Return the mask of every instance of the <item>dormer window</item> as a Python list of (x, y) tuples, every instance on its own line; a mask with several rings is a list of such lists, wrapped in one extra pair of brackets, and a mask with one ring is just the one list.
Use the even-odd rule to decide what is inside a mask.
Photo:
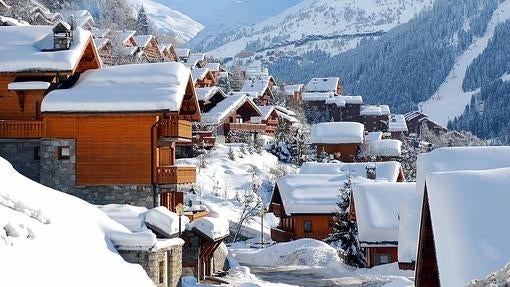
[(71, 44), (72, 40), (72, 30), (70, 25), (62, 21), (60, 21), (55, 25), (53, 29), (54, 43), (54, 50), (66, 50), (70, 49)]

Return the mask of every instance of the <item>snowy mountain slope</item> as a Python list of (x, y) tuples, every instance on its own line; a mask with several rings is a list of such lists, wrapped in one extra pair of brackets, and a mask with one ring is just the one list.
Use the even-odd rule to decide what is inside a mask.
[(19, 174), (7, 161), (0, 157), (0, 286), (155, 286), (140, 265), (126, 263), (116, 251), (111, 240), (115, 234), (122, 236), (134, 235), (124, 227), (110, 219), (96, 207), (77, 198), (41, 185)]
[(452, 69), (443, 83), (430, 99), (420, 104), (423, 111), (431, 118), (440, 124), (446, 126), (448, 120), (452, 120), (463, 113), (466, 105), (470, 102), (472, 96), (478, 94), (479, 90), (465, 92), (462, 86), (468, 67), (487, 47), (489, 42), (493, 37), (496, 26), (510, 19), (510, 1), (507, 0), (499, 4), (499, 5), (488, 24), (483, 37), (475, 38), (470, 46), (462, 55), (458, 57)]
[[(180, 12), (172, 9), (164, 5), (151, 0), (144, 0), (143, 5), (146, 12), (154, 24), (157, 31), (162, 34), (169, 33), (174, 34), (179, 41), (186, 42), (196, 36), (204, 27), (204, 26)], [(136, 11), (140, 8), (142, 1), (136, 0), (126, 0)]]
[[(366, 36), (376, 36), (414, 18), (417, 14), (431, 6), (434, 0), (339, 0), (335, 1), (323, 0), (305, 0), (278, 15), (250, 27), (241, 30), (229, 37), (228, 43), (208, 53), (216, 57), (230, 57), (246, 50), (253, 52), (258, 52), (258, 56), (274, 55), (274, 51), (281, 51), (290, 54), (300, 54), (306, 51), (317, 49), (326, 50), (332, 54), (337, 54), (345, 50), (345, 46), (356, 46), (348, 41), (358, 40)], [(322, 44), (318, 45), (319, 40)]]

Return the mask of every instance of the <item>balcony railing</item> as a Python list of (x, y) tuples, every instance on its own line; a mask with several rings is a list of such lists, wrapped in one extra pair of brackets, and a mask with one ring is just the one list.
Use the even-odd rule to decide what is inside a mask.
[(188, 141), (192, 139), (192, 123), (188, 121), (182, 120), (175, 117), (171, 117), (170, 119), (161, 119), (157, 127), (158, 131), (158, 137), (162, 137), (170, 140), (171, 141)]
[(268, 119), (266, 124), (269, 125), (278, 125), (278, 120), (270, 119)]
[(258, 132), (262, 133), (266, 131), (266, 125), (264, 124), (241, 123), (229, 123), (227, 127), (229, 131), (230, 130), (235, 130), (240, 131), (253, 132), (258, 133)]
[(156, 183), (160, 185), (175, 184), (190, 184), (196, 182), (196, 166), (179, 166), (173, 165), (171, 166), (163, 166), (157, 167), (156, 172)]
[(0, 138), (41, 138), (45, 136), (45, 127), (43, 121), (27, 121), (5, 120), (0, 120)]

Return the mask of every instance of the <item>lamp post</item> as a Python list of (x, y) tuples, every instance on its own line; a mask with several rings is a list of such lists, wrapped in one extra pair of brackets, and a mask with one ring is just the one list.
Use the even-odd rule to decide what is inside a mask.
[(184, 209), (184, 207), (182, 203), (179, 203), (175, 208), (176, 212), (178, 216), (179, 222), (179, 237), (181, 237), (181, 223), (182, 219), (181, 219)]
[(264, 220), (265, 210), (263, 206), (260, 209), (259, 214), (261, 218), (261, 241), (260, 243), (262, 248), (264, 244)]

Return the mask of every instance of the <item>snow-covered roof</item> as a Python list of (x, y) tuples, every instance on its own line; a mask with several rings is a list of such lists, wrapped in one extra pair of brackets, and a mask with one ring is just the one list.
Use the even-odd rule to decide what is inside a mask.
[[(276, 183), (286, 214), (290, 216), (292, 214), (330, 214), (335, 213), (338, 209), (337, 203), (340, 198), (340, 189), (347, 179), (347, 175), (329, 174), (299, 174), (295, 175), (289, 175), (281, 177)], [(352, 182), (367, 182), (367, 179), (360, 177), (354, 177)]]
[(222, 89), (216, 86), (212, 86), (214, 87), (195, 88), (196, 94), (199, 101), (206, 101), (216, 94), (219, 93), (224, 97), (222, 98), (226, 98), (227, 96), (223, 91)]
[(348, 163), (339, 162), (337, 163), (330, 163), (308, 162), (303, 163), (299, 171), (299, 174), (330, 174), (343, 175), (350, 174), (355, 177), (366, 177), (367, 167), (376, 167), (376, 180), (379, 181), (397, 182), (401, 169), (401, 163), (394, 161), (389, 161), (387, 162), (370, 162)]
[(401, 156), (401, 151), (402, 143), (400, 140), (388, 139), (380, 139), (378, 140), (367, 141), (361, 146), (361, 151), (363, 156), (379, 156), (383, 157), (386, 156), (393, 157), (397, 157)]
[(375, 183), (353, 184), (353, 195), (360, 242), (370, 244), (397, 243), (399, 230), (399, 210), (402, 200), (406, 194), (415, 192), (415, 183), (401, 183), (373, 182)]
[(170, 211), (164, 206), (160, 206), (148, 210), (145, 214), (145, 223), (148, 227), (157, 232), (163, 235), (168, 238), (174, 237), (175, 235), (179, 233), (179, 225), (181, 228), (181, 232), (184, 228), (185, 224), (189, 223), (189, 219), (185, 216), (181, 216), (181, 221), (179, 224), (179, 217), (177, 214)]
[(112, 37), (112, 42), (119, 45), (122, 45), (137, 33), (133, 30), (126, 30), (124, 31), (114, 31)]
[(261, 113), (261, 116), (253, 117), (251, 117), (251, 122), (257, 123), (261, 123), (262, 121), (267, 120), (271, 113), (275, 110), (274, 106), (257, 106), (257, 107)]
[(400, 220), (399, 225), (398, 250), (398, 261), (404, 263), (412, 263), (416, 262), (417, 245), (418, 239), (420, 216), (420, 205), (416, 191), (414, 191), (405, 195), (402, 200), (399, 213)]
[(423, 196), (426, 175), (432, 172), (441, 172), (463, 170), (480, 170), (510, 167), (510, 147), (506, 146), (490, 146), (486, 147), (455, 147), (439, 148), (432, 151), (433, 152), (419, 154), (417, 161), (417, 190), (420, 201)]
[(336, 93), (340, 80), (338, 77), (330, 77), (328, 78), (312, 78), (307, 84), (305, 88), (306, 92), (332, 92)]
[(433, 173), (427, 175), (427, 190), (436, 254), (440, 286), (464, 286), (474, 279), (484, 277), (494, 270), (502, 268), (509, 261), (510, 253), (510, 245), (508, 241), (510, 234), (508, 227), (510, 216), (508, 212), (508, 202), (510, 202), (510, 193), (507, 189), (510, 185), (510, 168), (492, 170)]
[(368, 142), (377, 140), (381, 140), (383, 136), (383, 132), (367, 132), (365, 135), (365, 142)]
[(283, 87), (285, 94), (285, 95), (289, 96), (293, 96), (295, 92), (302, 92), (304, 87), (304, 85), (302, 84), (299, 84), (295, 85), (286, 85)]
[(190, 71), (180, 63), (172, 62), (164, 62), (166, 63), (136, 64), (115, 66), (86, 71), (80, 78), (76, 85), (69, 89), (55, 90), (49, 93), (42, 102), (41, 111), (46, 112), (101, 112), (124, 111), (128, 112), (147, 111), (179, 111), (181, 106), (190, 76)]
[(302, 100), (306, 102), (307, 101), (325, 101), (329, 99), (334, 99), (335, 95), (335, 93), (333, 92), (306, 92), (302, 94)]
[(356, 104), (361, 105), (363, 103), (363, 99), (362, 96), (346, 96), (340, 95), (342, 96), (336, 96), (340, 99), (345, 101), (347, 105), (348, 104)]
[(335, 104), (340, 107), (344, 107), (347, 104), (356, 104), (360, 105), (364, 102), (361, 96), (339, 96), (332, 92), (307, 92), (303, 94), (303, 101), (324, 101), (328, 104)]
[(321, 123), (312, 125), (311, 130), (310, 143), (315, 144), (334, 144), (357, 143), (362, 143), (364, 136), (364, 125), (360, 123), (354, 122), (328, 122), (326, 123)]
[(185, 65), (190, 68), (194, 68), (197, 64), (197, 63), (201, 61), (205, 61), (205, 53), (190, 53)]
[(217, 241), (222, 239), (226, 237), (230, 234), (229, 227), (229, 223), (226, 219), (222, 218), (205, 217), (193, 221), (186, 226), (186, 230), (196, 230), (200, 233), (205, 236), (212, 241)]
[(30, 24), (24, 20), (12, 18), (10, 17), (0, 16), (0, 23), (6, 24), (4, 25), (7, 26), (30, 26)]
[(290, 116), (296, 116), (296, 113), (284, 107), (280, 106), (274, 106), (274, 108), (281, 112), (286, 114)]
[(183, 58), (188, 58), (190, 55), (190, 51), (192, 50), (185, 48), (176, 48), (175, 50), (178, 57), (182, 59)]
[(49, 88), (51, 84), (49, 82), (39, 81), (28, 81), (26, 82), (13, 82), (8, 84), (8, 90), (12, 91), (13, 90), (45, 90)]
[(205, 80), (204, 79), (210, 71), (208, 68), (195, 68), (191, 70), (192, 78), (194, 83), (197, 81), (201, 80)]
[(49, 71), (72, 71), (77, 65), (91, 37), (91, 33), (78, 27), (74, 32), (73, 41), (69, 50), (51, 51), (46, 51), (42, 52), (42, 50), (53, 49), (53, 26), (9, 26), (0, 28), (0, 48), (1, 52), (0, 57), (0, 72), (26, 72)]
[(121, 54), (125, 56), (133, 56), (137, 54), (140, 50), (139, 51), (139, 47), (135, 46), (131, 46), (133, 47), (121, 47), (119, 51), (120, 53)]
[(214, 107), (206, 113), (202, 113), (202, 121), (209, 123), (218, 123), (222, 122), (225, 118), (240, 107), (247, 102), (252, 105), (257, 112), (260, 117), (260, 113), (253, 101), (244, 95), (240, 94), (235, 95), (229, 95), (227, 98), (220, 102)]
[(391, 132), (407, 132), (408, 130), (407, 124), (404, 115), (400, 115), (392, 114), (389, 119), (388, 126), (388, 131)]
[(110, 40), (106, 38), (95, 38), (94, 41), (95, 45), (97, 49), (101, 49), (102, 48), (110, 42)]
[(111, 30), (109, 29), (94, 29), (90, 31), (94, 37), (95, 38), (102, 38), (106, 37), (108, 33), (110, 33)]
[(379, 116), (388, 115), (390, 114), (390, 110), (388, 105), (362, 105), (360, 111), (360, 115), (363, 116)]
[(299, 121), (298, 119), (293, 116), (291, 116), (277, 109), (277, 113), (280, 118), (286, 120), (291, 123), (298, 123)]
[(144, 48), (148, 46), (150, 42), (154, 37), (153, 35), (138, 35), (133, 37), (137, 46), (140, 47)]
[(255, 67), (251, 66), (253, 67), (248, 67), (245, 69), (245, 73), (247, 77), (248, 78), (267, 77), (269, 77), (269, 73), (268, 68), (264, 67), (256, 66)]
[(208, 63), (204, 66), (209, 69), (213, 72), (219, 72), (220, 70), (220, 63)]
[(245, 80), (243, 86), (239, 92), (250, 93), (256, 92), (260, 95), (264, 94), (268, 87), (270, 82), (271, 77), (260, 77), (258, 78), (254, 78)]
[(73, 16), (74, 20), (78, 27), (86, 28), (87, 25), (91, 26), (95, 26), (95, 22), (92, 16), (88, 10), (63, 10), (59, 12), (63, 17), (64, 19), (69, 20)]

